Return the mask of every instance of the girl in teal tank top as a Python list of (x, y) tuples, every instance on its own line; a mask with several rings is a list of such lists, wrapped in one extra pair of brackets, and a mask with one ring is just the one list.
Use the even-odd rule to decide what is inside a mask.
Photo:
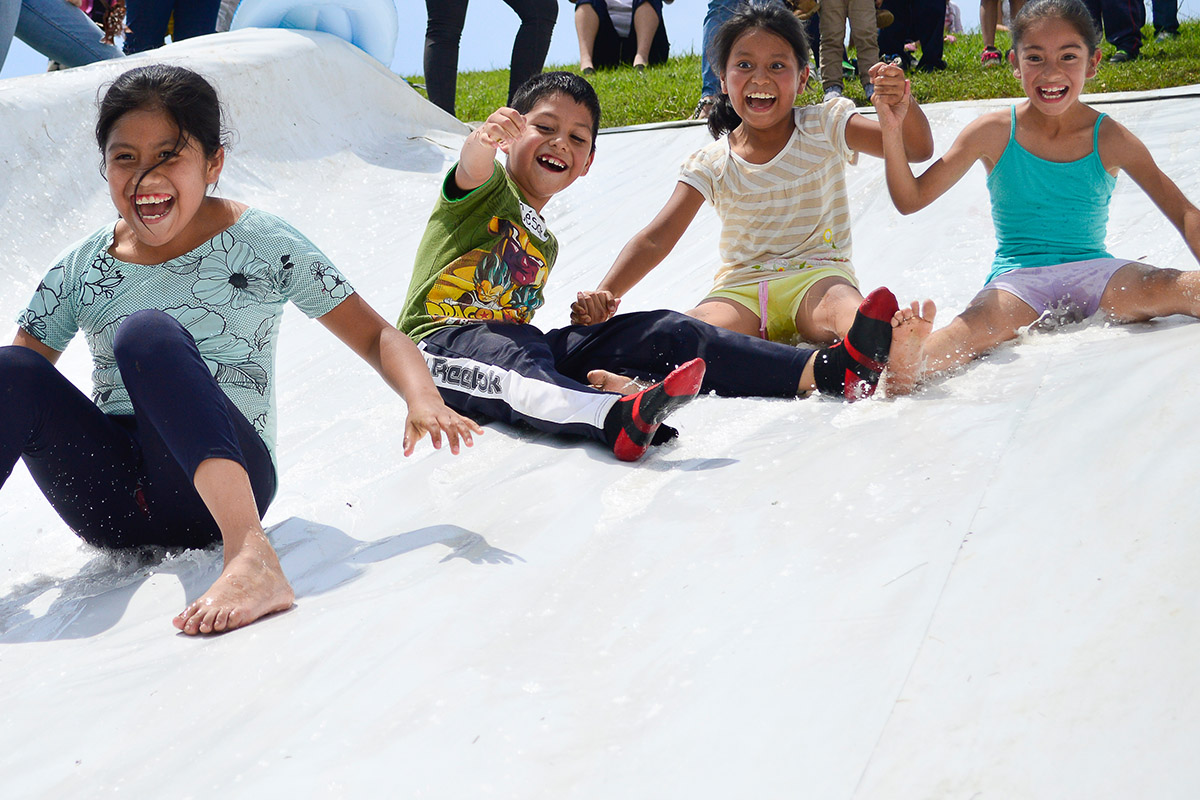
[(963, 311), (946, 326), (925, 336), (915, 327), (908, 346), (919, 349), (920, 372), (890, 375), (888, 394), (908, 393), (921, 381), (963, 365), (1009, 339), (1047, 314), (1089, 316), (1101, 310), (1111, 321), (1134, 322), (1178, 313), (1200, 318), (1200, 272), (1165, 269), (1111, 256), (1105, 248), (1108, 209), (1118, 170), (1129, 174), (1181, 233), (1194, 258), (1200, 259), (1200, 211), (1158, 167), (1146, 146), (1127, 129), (1079, 100), (1086, 81), (1097, 73), (1099, 33), (1081, 0), (1034, 0), (1023, 7), (1013, 22), (1011, 63), (1027, 98), (1009, 111), (989, 113), (969, 124), (942, 157), (916, 178), (908, 165), (899, 135), (905, 106), (879, 106), (889, 191), (898, 209), (906, 215), (925, 207), (951, 188), (977, 160), (985, 164), (998, 245), (989, 280)]

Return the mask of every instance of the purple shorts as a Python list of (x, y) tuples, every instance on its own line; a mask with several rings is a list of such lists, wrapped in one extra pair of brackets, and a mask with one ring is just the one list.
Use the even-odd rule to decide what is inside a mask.
[(1034, 268), (1020, 268), (1001, 274), (985, 285), (981, 291), (1002, 290), (1013, 294), (1044, 317), (1049, 316), (1061, 322), (1079, 321), (1092, 316), (1098, 311), (1104, 290), (1115, 272), (1127, 264), (1137, 263), (1126, 259), (1102, 258)]

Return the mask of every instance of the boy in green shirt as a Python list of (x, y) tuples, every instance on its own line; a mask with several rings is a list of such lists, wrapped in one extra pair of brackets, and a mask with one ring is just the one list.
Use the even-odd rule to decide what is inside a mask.
[[(888, 358), (897, 303), (889, 290), (876, 290), (864, 302), (845, 342), (816, 351), (763, 341), (709, 325), (674, 311), (623, 313), (597, 325), (574, 325), (544, 333), (531, 324), (559, 248), (540, 213), (548, 201), (588, 171), (593, 161), (600, 117), (599, 103), (589, 83), (572, 73), (552, 72), (534, 76), (515, 94), (511, 108), (499, 108), (465, 141), (459, 161), (448, 173), (421, 243), (399, 328), (417, 341), (445, 403), (461, 413), (604, 442), (620, 460), (632, 461), (675, 432), (660, 426), (666, 416), (704, 390), (727, 396), (791, 397), (819, 391), (852, 399), (870, 395)], [(589, 386), (589, 371), (595, 381), (616, 374), (657, 383), (627, 396)], [(494, 159), (497, 149), (508, 155), (503, 167)]]

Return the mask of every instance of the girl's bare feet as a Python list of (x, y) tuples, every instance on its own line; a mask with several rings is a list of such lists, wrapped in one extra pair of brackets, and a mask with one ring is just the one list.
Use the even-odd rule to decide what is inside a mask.
[(921, 375), (922, 345), (931, 332), (936, 313), (936, 304), (931, 300), (926, 300), (923, 304), (913, 301), (909, 307), (901, 307), (892, 318), (893, 335), (889, 355), (888, 365), (880, 382), (886, 396), (907, 395), (915, 389)]
[(191, 635), (226, 631), (245, 626), (266, 615), (291, 608), (294, 598), (294, 593), (283, 572), (276, 555), (263, 532), (251, 532), (237, 554), (227, 561), (221, 575), (205, 593), (173, 619), (173, 624), (184, 633)]

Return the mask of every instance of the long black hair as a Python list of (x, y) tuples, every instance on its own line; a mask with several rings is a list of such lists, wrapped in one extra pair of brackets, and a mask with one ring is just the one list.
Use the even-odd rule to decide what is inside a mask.
[(187, 140), (193, 140), (208, 160), (227, 145), (228, 134), (222, 126), (222, 110), (214, 87), (200, 75), (186, 68), (164, 64), (153, 64), (127, 71), (116, 78), (108, 87), (100, 101), (95, 133), (101, 156), (101, 171), (104, 175), (104, 153), (113, 127), (124, 114), (140, 110), (161, 110), (172, 120), (179, 132), (176, 147), (182, 147)]
[[(734, 44), (742, 35), (754, 29), (761, 29), (779, 36), (793, 48), (800, 68), (804, 69), (810, 62), (810, 45), (801, 23), (793, 14), (779, 3), (760, 0), (750, 0), (737, 8), (733, 14), (717, 31), (708, 47), (709, 59), (723, 79)], [(726, 93), (721, 92), (708, 117), (708, 130), (715, 139), (735, 129), (742, 122)], [(794, 102), (794, 98), (786, 98), (787, 102)]]

